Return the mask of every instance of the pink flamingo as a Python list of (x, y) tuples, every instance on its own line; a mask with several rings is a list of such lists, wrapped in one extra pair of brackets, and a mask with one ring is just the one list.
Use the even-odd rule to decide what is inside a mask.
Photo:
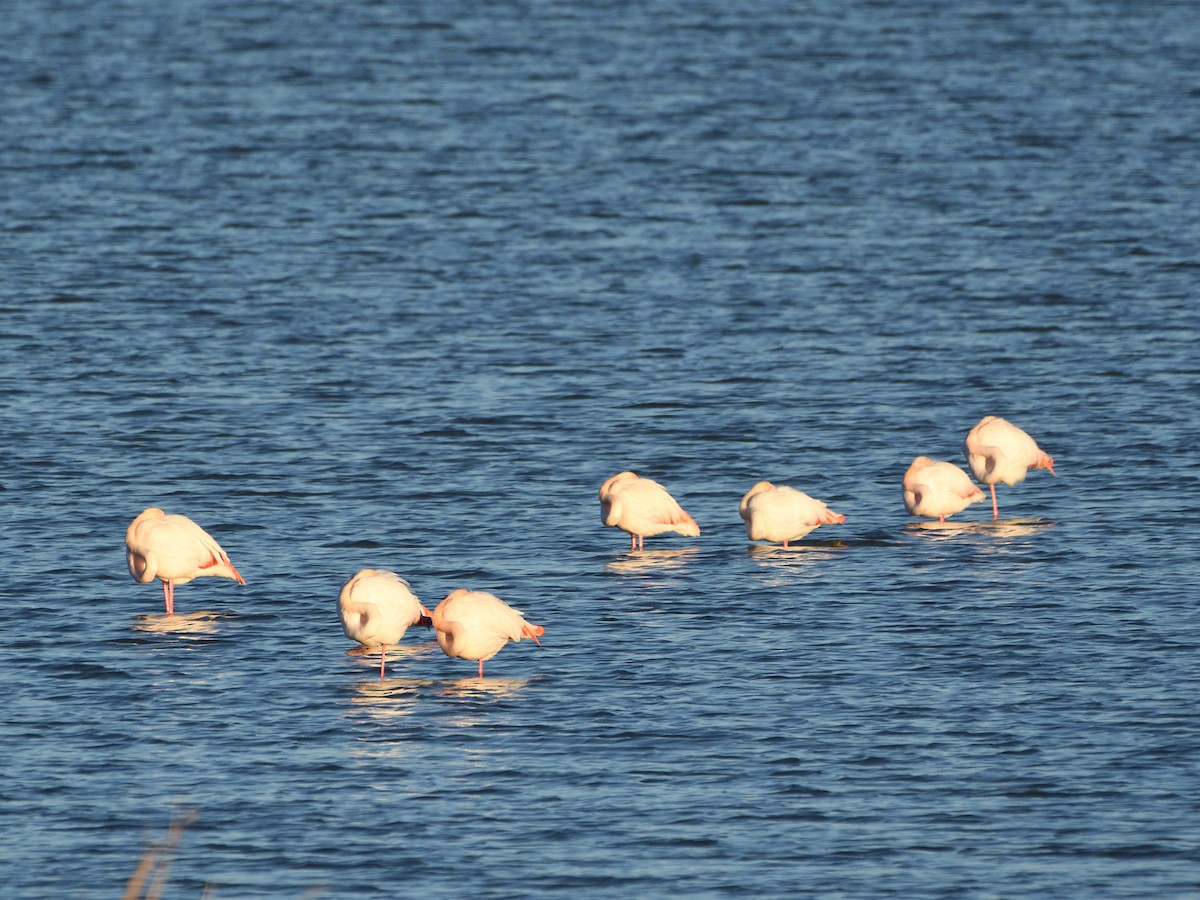
[(146, 584), (157, 578), (162, 581), (167, 616), (174, 615), (174, 588), (202, 576), (225, 577), (245, 585), (244, 580), (220, 545), (195, 522), (183, 515), (168, 515), (160, 508), (152, 507), (146, 509), (133, 520), (126, 532), (127, 561), (130, 573), (136, 582)]
[(918, 456), (913, 461), (903, 477), (903, 493), (905, 506), (909, 514), (928, 518), (937, 517), (943, 524), (947, 516), (960, 512), (968, 506), (985, 499), (985, 495), (962, 469), (948, 462), (934, 460), (925, 456)]
[(798, 540), (822, 524), (844, 524), (846, 517), (829, 509), (825, 503), (789, 486), (777, 486), (767, 481), (760, 481), (743, 496), (738, 510), (746, 526), (747, 535), (750, 540), (764, 540), (788, 547), (790, 541)]
[(384, 679), (387, 647), (397, 645), (410, 625), (430, 625), (432, 613), (422, 605), (405, 580), (393, 572), (385, 570), (363, 569), (347, 580), (340, 592), (338, 603), (344, 631), (347, 637), (369, 649), (380, 648), (380, 678)]
[(643, 549), (644, 537), (672, 531), (685, 536), (699, 536), (700, 529), (696, 522), (659, 483), (626, 470), (606, 480), (599, 490), (603, 525), (616, 527), (631, 534), (631, 551)]
[(533, 625), (524, 619), (523, 613), (514, 609), (496, 596), (487, 592), (456, 589), (438, 604), (432, 615), (432, 622), (439, 645), (447, 656), (478, 661), (478, 677), (483, 678), (483, 662), (493, 657), (508, 642), (519, 642), (523, 637), (532, 639), (540, 646), (538, 639), (545, 631), (543, 626)]
[(964, 451), (976, 480), (990, 486), (993, 509), (993, 520), (999, 519), (995, 485), (1000, 482), (1013, 486), (1025, 480), (1029, 468), (1045, 468), (1054, 476), (1053, 458), (1042, 451), (1030, 435), (1002, 418), (994, 416), (985, 416), (968, 434), (964, 443)]

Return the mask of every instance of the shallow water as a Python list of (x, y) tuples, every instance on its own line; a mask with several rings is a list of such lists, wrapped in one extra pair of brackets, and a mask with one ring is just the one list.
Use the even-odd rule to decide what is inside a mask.
[[(0, 422), (6, 435), (0, 525), (8, 546), (0, 678), (4, 695), (3, 880), (16, 897), (115, 896), (175, 811), (195, 810), (170, 870), (168, 896), (484, 895), (1189, 896), (1200, 892), (1196, 714), (1200, 573), (1193, 540), (1199, 415), (1196, 11), (1115, 3), (724, 4), (144, 3), (27, 3), (1, 24), (0, 222), (7, 252), (0, 274)], [(547, 628), (542, 647), (512, 644), (487, 664), (483, 682), (418, 629), (388, 659), (388, 680), (343, 637), (335, 608), (341, 582), (366, 565), (398, 570), (430, 606), (460, 585), (494, 591)], [(1001, 522), (981, 503), (941, 526), (905, 516), (899, 479), (919, 453), (964, 464), (961, 441), (982, 414), (1001, 414), (1029, 430), (1057, 465), (1000, 494)], [(249, 584), (204, 579), (178, 588), (176, 619), (163, 621), (161, 589), (129, 580), (120, 539), (131, 518), (149, 504), (190, 515), (220, 539)], [(703, 526), (701, 538), (651, 537), (640, 554), (598, 520), (597, 486), (622, 468), (661, 480)], [(800, 487), (848, 517), (787, 549), (749, 544), (736, 510), (742, 492), (760, 478)]]

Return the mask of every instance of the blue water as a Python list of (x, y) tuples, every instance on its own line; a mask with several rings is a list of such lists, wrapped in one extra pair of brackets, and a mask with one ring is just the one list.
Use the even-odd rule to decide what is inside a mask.
[[(1200, 478), (1200, 220), (1200, 11), (1193, 4), (1100, 2), (450, 2), (28, 1), (0, 15), (0, 418), (4, 602), (0, 608), (0, 830), (4, 892), (21, 898), (118, 897), (145, 849), (190, 810), (163, 896), (515, 896), (1200, 897), (1200, 579), (1194, 515)], [(509, 645), (480, 680), (419, 629), (390, 660), (387, 681), (342, 635), (335, 602), (344, 578), (366, 565), (398, 570), (430, 606), (458, 586), (494, 591), (547, 629), (542, 645)], [(1057, 465), (1000, 494), (1000, 523), (983, 503), (932, 529), (904, 514), (899, 479), (918, 453), (963, 463), (961, 440), (983, 414), (1001, 414), (1028, 430)], [(162, 590), (129, 579), (122, 540), (128, 521), (150, 504), (192, 516), (220, 540), (249, 584), (203, 578), (176, 591), (186, 623), (162, 623)], [(624, 468), (661, 480), (702, 525), (701, 538), (652, 537), (641, 554), (599, 520), (598, 484)], [(749, 545), (736, 510), (741, 493), (761, 478), (794, 485), (848, 516), (788, 550)]]

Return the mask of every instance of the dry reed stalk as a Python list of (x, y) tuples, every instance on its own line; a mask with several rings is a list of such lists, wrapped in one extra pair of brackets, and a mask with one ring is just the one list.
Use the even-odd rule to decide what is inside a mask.
[[(174, 852), (181, 841), (184, 831), (197, 819), (197, 814), (192, 809), (173, 815), (165, 837), (161, 842), (152, 844), (147, 848), (130, 878), (121, 900), (159, 900), (165, 888)], [(147, 888), (146, 883), (152, 875), (153, 879)]]

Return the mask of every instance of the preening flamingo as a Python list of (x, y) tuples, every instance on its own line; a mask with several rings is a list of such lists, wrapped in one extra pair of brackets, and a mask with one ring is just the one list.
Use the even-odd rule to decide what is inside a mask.
[(918, 456), (913, 461), (903, 477), (903, 494), (905, 506), (909, 514), (929, 518), (937, 518), (944, 523), (946, 517), (962, 511), (968, 506), (986, 499), (984, 494), (965, 471), (949, 462), (937, 461), (925, 456)]
[(999, 519), (995, 485), (1000, 482), (1013, 486), (1025, 480), (1029, 468), (1046, 468), (1054, 475), (1054, 459), (1042, 451), (1031, 436), (1021, 429), (1002, 418), (988, 415), (984, 417), (968, 434), (964, 443), (964, 452), (976, 480), (990, 486), (993, 509), (993, 520)]
[(544, 627), (532, 624), (525, 620), (521, 612), (512, 608), (498, 597), (488, 592), (456, 589), (438, 604), (432, 615), (432, 621), (440, 647), (447, 656), (478, 661), (478, 676), (483, 678), (483, 662), (491, 658), (508, 642), (519, 642), (523, 637), (531, 638), (540, 646), (539, 636), (545, 633)]
[(423, 606), (406, 581), (394, 572), (374, 569), (363, 569), (348, 579), (342, 588), (338, 600), (339, 610), (346, 636), (369, 649), (380, 648), (380, 679), (384, 678), (387, 647), (397, 645), (410, 625), (430, 625), (432, 613)]
[(845, 516), (829, 509), (825, 503), (789, 486), (777, 486), (768, 481), (761, 481), (754, 485), (741, 499), (738, 511), (745, 523), (748, 539), (782, 544), (786, 549), (790, 541), (798, 540), (821, 525), (845, 523)]
[(148, 583), (157, 578), (162, 581), (167, 616), (174, 615), (174, 588), (202, 576), (225, 577), (245, 585), (244, 580), (220, 545), (198, 525), (186, 516), (175, 514), (168, 515), (160, 508), (152, 507), (146, 509), (133, 520), (126, 532), (127, 562), (131, 576), (139, 583)]
[(606, 480), (598, 490), (603, 524), (621, 529), (631, 535), (630, 551), (643, 549), (644, 537), (672, 531), (685, 536), (699, 536), (700, 528), (696, 522), (659, 483), (626, 470)]

